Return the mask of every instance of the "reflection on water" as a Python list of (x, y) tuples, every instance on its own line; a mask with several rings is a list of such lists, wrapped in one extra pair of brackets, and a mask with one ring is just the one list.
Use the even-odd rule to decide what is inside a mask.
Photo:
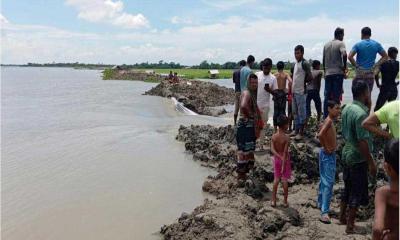
[(176, 111), (172, 101), (164, 98), (140, 95), (155, 84), (127, 81), (102, 81), (99, 71), (52, 68), (19, 68), (3, 67), (2, 72), (2, 233), (4, 239), (158, 239), (156, 233), (163, 224), (172, 222), (184, 211), (189, 211), (202, 202), (201, 184), (210, 171), (193, 162), (190, 155), (185, 155), (183, 144), (174, 140), (179, 124), (226, 124), (223, 119), (200, 116), (186, 116)]

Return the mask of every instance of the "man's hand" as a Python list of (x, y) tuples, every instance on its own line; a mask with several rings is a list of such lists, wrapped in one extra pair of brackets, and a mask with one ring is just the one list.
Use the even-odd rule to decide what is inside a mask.
[(377, 168), (375, 162), (372, 162), (368, 164), (369, 171), (371, 175), (371, 176), (375, 177), (377, 173)]
[(347, 79), (349, 75), (349, 71), (347, 67), (344, 69), (344, 78)]

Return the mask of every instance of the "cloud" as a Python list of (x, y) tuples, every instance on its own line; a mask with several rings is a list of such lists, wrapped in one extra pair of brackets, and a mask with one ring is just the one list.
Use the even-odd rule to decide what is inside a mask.
[(86, 20), (90, 22), (99, 23), (108, 23), (119, 27), (126, 28), (136, 28), (147, 27), (149, 24), (148, 20), (141, 14), (134, 15), (124, 12), (124, 5), (122, 1), (118, 0), (114, 1), (115, 0), (66, 0), (66, 4), (75, 7), (78, 11), (78, 18)]
[(66, 31), (61, 29), (42, 26), (9, 24), (2, 32), (2, 55), (4, 63), (49, 62), (55, 61), (90, 62), (99, 62), (120, 64), (124, 63), (129, 64), (148, 61), (156, 63), (160, 60), (177, 62), (190, 65), (199, 63), (203, 60), (221, 63), (243, 59), (249, 54), (253, 54), (257, 61), (269, 57), (275, 62), (282, 60), (294, 60), (293, 49), (297, 44), (302, 44), (305, 48), (305, 58), (321, 59), (323, 45), (333, 38), (334, 29), (339, 26), (345, 28), (345, 43), (348, 50), (360, 39), (360, 29), (365, 26), (370, 26), (372, 30), (372, 38), (382, 43), (385, 49), (392, 45), (398, 46), (399, 23), (397, 17), (389, 17), (350, 19), (335, 19), (324, 16), (318, 16), (302, 20), (286, 19), (282, 20), (263, 18), (250, 20), (239, 17), (230, 17), (214, 24), (185, 26), (177, 29), (148, 29), (148, 31), (134, 32), (123, 32), (112, 34), (98, 34)]
[(258, 1), (256, 0), (202, 0), (203, 3), (209, 6), (216, 8), (220, 10), (227, 10), (241, 6), (245, 4), (253, 4)]
[(6, 24), (10, 22), (1, 14), (0, 15), (0, 24)]
[(173, 16), (170, 21), (173, 24), (192, 24), (192, 20), (187, 18), (177, 17), (179, 16)]

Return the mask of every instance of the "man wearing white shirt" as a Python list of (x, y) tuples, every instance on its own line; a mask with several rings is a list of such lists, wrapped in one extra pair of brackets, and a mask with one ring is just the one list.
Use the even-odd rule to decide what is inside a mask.
[(260, 134), (260, 150), (262, 150), (265, 143), (265, 136), (267, 125), (270, 106), (270, 101), (271, 95), (270, 93), (272, 90), (277, 88), (277, 82), (275, 76), (271, 72), (272, 64), (272, 60), (266, 57), (261, 63), (262, 71), (257, 72), (256, 74), (258, 78), (257, 101), (258, 108), (260, 109), (263, 122), (264, 122), (264, 127)]

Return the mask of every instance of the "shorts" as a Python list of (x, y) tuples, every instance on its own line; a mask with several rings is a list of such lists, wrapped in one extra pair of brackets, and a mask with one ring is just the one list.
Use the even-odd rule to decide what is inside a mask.
[(345, 186), (344, 191), (342, 195), (342, 201), (348, 204), (349, 207), (356, 208), (360, 206), (360, 205), (364, 206), (368, 205), (369, 200), (368, 195), (368, 167), (367, 162), (361, 162), (363, 163), (358, 163), (351, 166), (346, 166), (343, 171), (343, 178)]
[(291, 177), (292, 173), (291, 166), (290, 155), (289, 155), (285, 165), (285, 168), (282, 174), (282, 171), (281, 173), (283, 161), (277, 156), (274, 156), (273, 158), (274, 174), (274, 178), (277, 179), (282, 179), (282, 181), (288, 181)]

